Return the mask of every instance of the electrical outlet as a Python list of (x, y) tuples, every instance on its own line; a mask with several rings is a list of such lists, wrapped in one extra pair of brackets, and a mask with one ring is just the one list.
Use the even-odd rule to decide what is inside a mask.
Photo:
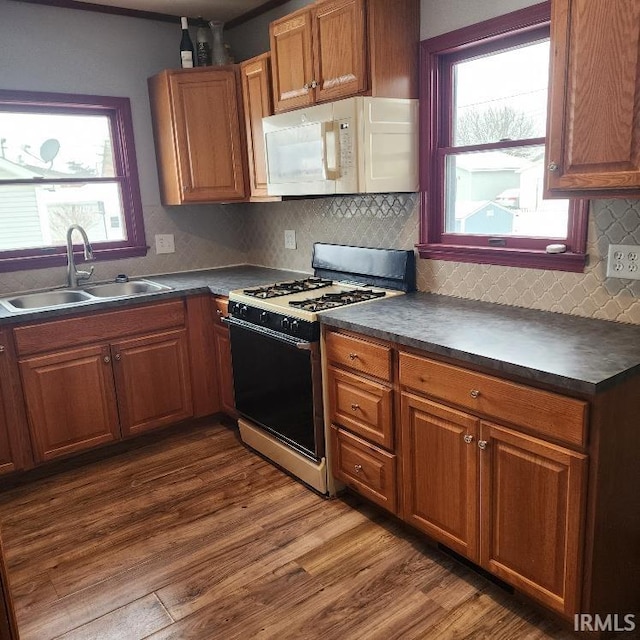
[(295, 230), (284, 230), (284, 243), (285, 249), (296, 249), (296, 234)]
[(607, 277), (626, 279), (636, 279), (640, 280), (640, 246), (634, 245), (613, 245), (609, 245), (607, 265)]
[(174, 235), (172, 234), (155, 234), (156, 252), (158, 254), (167, 254), (175, 252)]

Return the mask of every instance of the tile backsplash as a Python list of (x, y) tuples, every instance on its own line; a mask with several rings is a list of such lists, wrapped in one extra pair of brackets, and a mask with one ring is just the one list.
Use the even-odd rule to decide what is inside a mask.
[[(595, 200), (591, 206), (588, 242), (589, 263), (584, 273), (576, 273), (426, 260), (417, 260), (417, 281), (419, 290), (460, 297), (636, 324), (640, 324), (640, 282), (606, 278), (606, 258), (609, 243), (640, 244), (640, 200)], [(246, 230), (248, 260), (254, 264), (309, 271), (311, 262), (312, 243), (317, 241), (378, 247), (412, 248), (418, 239), (418, 202), (415, 194), (386, 194), (382, 195), (321, 198), (252, 205)], [(284, 249), (284, 229), (294, 229), (297, 235), (297, 250)]]
[[(159, 206), (144, 206), (146, 236), (151, 248), (147, 257), (96, 263), (95, 280), (108, 280), (120, 273), (147, 275), (246, 263), (311, 272), (312, 245), (316, 241), (374, 247), (413, 248), (418, 238), (418, 199), (416, 194), (381, 194), (294, 199), (278, 202), (164, 208)], [(636, 324), (640, 324), (640, 282), (606, 278), (606, 257), (609, 243), (640, 244), (640, 200), (595, 200), (591, 207), (588, 242), (589, 263), (583, 274), (428, 260), (417, 260), (417, 282), (420, 290), (460, 297)], [(59, 285), (66, 281), (65, 267), (5, 273), (0, 276), (0, 294)], [(175, 235), (176, 254), (155, 254), (154, 234), (171, 233)], [(296, 250), (284, 249), (284, 230), (296, 231)]]

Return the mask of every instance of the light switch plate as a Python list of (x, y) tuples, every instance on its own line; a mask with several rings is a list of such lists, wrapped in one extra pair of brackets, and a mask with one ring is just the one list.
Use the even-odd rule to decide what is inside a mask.
[(640, 279), (640, 246), (632, 245), (619, 245), (609, 244), (607, 267), (607, 277), (626, 279)]
[(156, 254), (167, 254), (175, 252), (174, 235), (172, 234), (155, 234), (156, 250)]
[(296, 249), (296, 234), (295, 230), (284, 230), (284, 243), (285, 249)]

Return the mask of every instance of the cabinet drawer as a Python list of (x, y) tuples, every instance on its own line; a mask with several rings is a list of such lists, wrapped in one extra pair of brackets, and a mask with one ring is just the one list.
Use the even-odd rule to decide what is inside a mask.
[(379, 378), (387, 381), (391, 380), (391, 349), (387, 346), (363, 340), (342, 334), (330, 332), (326, 337), (326, 349), (328, 361), (335, 364), (353, 369)]
[(328, 384), (331, 421), (336, 423), (371, 441), (388, 449), (393, 449), (393, 430), (391, 388), (330, 367), (328, 373)]
[(331, 429), (333, 460), (333, 472), (335, 477), (367, 498), (394, 513), (397, 511), (396, 467), (396, 456), (385, 451), (333, 425)]
[(183, 300), (175, 300), (166, 303), (152, 304), (105, 313), (89, 313), (71, 318), (18, 327), (14, 331), (17, 350), (20, 356), (49, 351), (86, 344), (104, 342), (116, 338), (144, 333), (150, 333), (161, 330), (185, 325), (185, 314)]
[(531, 429), (542, 435), (558, 439), (579, 446), (584, 446), (586, 442), (587, 403), (553, 393), (533, 388), (407, 353), (400, 353), (400, 384), (406, 387), (468, 409), (473, 412)]
[(218, 297), (214, 297), (212, 300), (212, 309), (214, 316), (214, 320), (215, 324), (227, 328), (227, 326), (222, 322), (222, 318), (225, 318), (228, 314), (228, 310), (229, 302), (228, 298)]

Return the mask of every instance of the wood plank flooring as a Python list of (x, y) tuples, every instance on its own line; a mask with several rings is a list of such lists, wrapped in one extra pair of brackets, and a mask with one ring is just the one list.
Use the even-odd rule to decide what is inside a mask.
[(425, 543), (420, 536), (353, 497), (331, 500), (321, 498), (241, 445), (235, 430), (216, 422), (157, 434), (114, 456), (84, 464), (0, 493), (0, 521), (22, 640), (132, 640), (286, 639), (363, 640), (472, 638), (511, 639), (566, 639), (575, 637), (478, 575)]

